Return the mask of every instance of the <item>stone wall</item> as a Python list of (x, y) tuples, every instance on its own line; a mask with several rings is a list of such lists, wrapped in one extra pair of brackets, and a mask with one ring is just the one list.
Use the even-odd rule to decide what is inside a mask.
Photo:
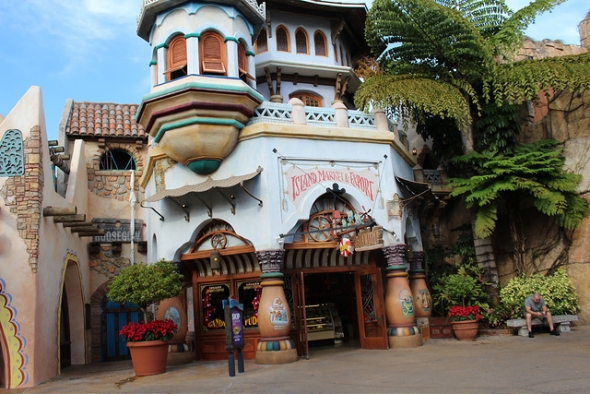
[(36, 273), (39, 255), (39, 230), (41, 218), (43, 197), (42, 193), (44, 182), (42, 160), (43, 154), (39, 127), (35, 126), (30, 132), (30, 137), (23, 140), (25, 173), (21, 176), (9, 177), (6, 182), (6, 188), (2, 192), (5, 204), (9, 208), (11, 213), (17, 215), (17, 229), (26, 246), (29, 257), (29, 262), (32, 272)]

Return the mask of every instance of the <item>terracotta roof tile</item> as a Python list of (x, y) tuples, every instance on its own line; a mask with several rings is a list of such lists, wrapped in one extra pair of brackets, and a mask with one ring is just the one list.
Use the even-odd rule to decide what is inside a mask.
[(144, 127), (135, 121), (135, 116), (138, 108), (137, 104), (95, 103), (89, 102), (73, 102), (69, 116), (66, 125), (66, 135), (70, 136), (91, 137), (127, 138), (148, 139)]

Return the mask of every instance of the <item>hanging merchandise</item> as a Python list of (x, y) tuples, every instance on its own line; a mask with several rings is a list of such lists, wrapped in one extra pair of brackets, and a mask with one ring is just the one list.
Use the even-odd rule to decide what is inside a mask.
[(347, 257), (353, 253), (354, 249), (354, 247), (352, 241), (348, 238), (346, 237), (342, 237), (340, 241), (340, 247), (339, 245), (340, 252), (343, 257)]

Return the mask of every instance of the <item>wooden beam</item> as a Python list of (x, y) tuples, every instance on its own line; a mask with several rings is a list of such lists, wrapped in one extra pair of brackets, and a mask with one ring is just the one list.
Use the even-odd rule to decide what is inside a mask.
[(73, 215), (77, 214), (77, 207), (58, 207), (54, 208), (54, 207), (49, 206), (44, 208), (43, 209), (43, 217), (52, 216)]
[(71, 231), (72, 233), (89, 232), (93, 232), (101, 229), (97, 226), (92, 226), (90, 227), (71, 227)]
[(96, 223), (92, 222), (65, 222), (64, 224), (63, 222), (63, 227), (87, 227), (96, 225)]
[(86, 220), (86, 215), (84, 214), (75, 214), (77, 215), (58, 216), (54, 216), (53, 219), (54, 223), (75, 222), (85, 222)]

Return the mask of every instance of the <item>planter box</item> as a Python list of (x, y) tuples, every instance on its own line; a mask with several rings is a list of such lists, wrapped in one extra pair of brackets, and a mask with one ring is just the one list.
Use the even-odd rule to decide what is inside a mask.
[(448, 318), (444, 317), (429, 317), (430, 323), (430, 338), (454, 338), (452, 327)]

